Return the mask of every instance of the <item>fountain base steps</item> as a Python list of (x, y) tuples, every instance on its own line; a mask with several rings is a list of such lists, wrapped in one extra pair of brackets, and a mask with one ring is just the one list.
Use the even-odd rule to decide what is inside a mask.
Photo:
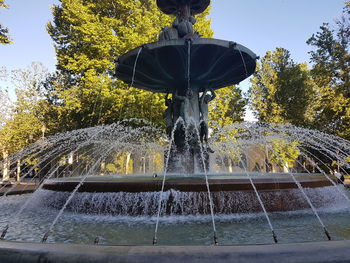
[(230, 246), (107, 246), (68, 244), (49, 244), (0, 241), (0, 262), (5, 263), (20, 263), (24, 262), (29, 263), (35, 262), (66, 263), (82, 262), (87, 263), (97, 262), (110, 263), (127, 262), (132, 263), (151, 262), (156, 263), (179, 262), (204, 263), (208, 262), (225, 263), (229, 262), (244, 263), (263, 263), (267, 262), (302, 263), (308, 262), (327, 263), (350, 262), (350, 241), (331, 241), (312, 243), (296, 243), (286, 244), (264, 245)]

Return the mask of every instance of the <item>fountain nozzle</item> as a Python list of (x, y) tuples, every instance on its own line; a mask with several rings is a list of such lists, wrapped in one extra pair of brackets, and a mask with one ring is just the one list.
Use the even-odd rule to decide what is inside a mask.
[(214, 245), (219, 245), (217, 236), (216, 235), (215, 233), (214, 235)]
[(0, 239), (3, 240), (5, 237), (9, 228), (9, 225), (6, 225), (1, 235)]
[(274, 241), (277, 245), (278, 241), (277, 237), (274, 231), (272, 231)]
[(331, 241), (331, 237), (327, 229), (324, 227), (324, 231), (329, 241)]
[(155, 237), (154, 236), (152, 244), (155, 245), (157, 244), (157, 238)]
[(47, 231), (44, 235), (41, 241), (43, 243), (45, 243), (47, 240), (50, 233), (50, 231)]

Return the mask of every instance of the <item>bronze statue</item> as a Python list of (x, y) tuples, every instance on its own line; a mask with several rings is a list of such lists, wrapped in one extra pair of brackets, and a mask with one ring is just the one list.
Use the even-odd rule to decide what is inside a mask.
[(159, 36), (159, 41), (165, 40), (169, 40), (178, 39), (179, 37), (179, 35), (177, 29), (173, 27), (171, 27), (167, 26), (163, 28), (162, 31)]
[(173, 116), (173, 105), (172, 100), (168, 98), (168, 94), (169, 95), (168, 93), (165, 98), (165, 106), (167, 107), (163, 115), (166, 121), (166, 133), (169, 139), (171, 139), (172, 135), (173, 125), (174, 125)]
[(208, 124), (209, 117), (208, 116), (208, 112), (209, 102), (215, 99), (216, 95), (214, 91), (215, 90), (209, 89), (210, 94), (209, 95), (207, 88), (203, 93), (201, 97), (199, 102), (200, 114), (200, 138), (201, 142), (206, 144), (206, 147), (209, 152), (213, 152), (213, 150), (209, 147), (208, 142), (208, 135), (209, 131)]
[(191, 112), (191, 101), (193, 94), (192, 90), (188, 88), (185, 96), (181, 96), (176, 94), (174, 96), (174, 100), (178, 101), (178, 104), (176, 105), (180, 105), (179, 110), (179, 117), (181, 117), (187, 125), (189, 123), (192, 115)]

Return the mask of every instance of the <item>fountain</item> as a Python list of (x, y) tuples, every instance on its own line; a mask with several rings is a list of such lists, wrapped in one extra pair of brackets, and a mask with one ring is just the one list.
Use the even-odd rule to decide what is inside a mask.
[[(273, 260), (287, 262), (333, 262), (334, 258), (349, 259), (350, 200), (348, 192), (330, 172), (334, 163), (347, 178), (349, 170), (350, 142), (340, 138), (315, 131), (287, 125), (256, 123), (246, 123), (217, 127), (212, 121), (213, 131), (208, 139), (208, 103), (215, 98), (215, 90), (238, 83), (254, 73), (257, 56), (250, 50), (235, 42), (213, 39), (203, 39), (193, 30), (194, 16), (204, 11), (210, 5), (210, 0), (157, 0), (157, 5), (164, 13), (177, 16), (172, 25), (163, 29), (157, 42), (144, 45), (118, 57), (115, 76), (133, 87), (165, 94), (167, 110), (164, 114), (166, 125), (166, 134), (160, 129), (142, 120), (126, 120), (110, 125), (77, 130), (42, 139), (10, 157), (9, 166), (15, 173), (18, 162), (23, 169), (21, 179), (37, 183), (37, 190), (31, 195), (11, 196), (17, 185), (0, 188), (1, 227), (0, 262), (36, 262), (43, 258), (50, 262), (141, 262), (145, 261), (162, 262), (186, 261), (197, 262), (227, 262), (229, 257), (241, 262), (269, 262)], [(250, 246), (231, 246), (244, 244)]]
[[(165, 27), (160, 34), (158, 42), (143, 45), (117, 58), (116, 77), (133, 87), (167, 94), (166, 99), (167, 110), (164, 114), (166, 118), (167, 132), (169, 139), (174, 131), (174, 143), (168, 159), (167, 172), (194, 173), (194, 171), (208, 169), (208, 161), (210, 150), (207, 145), (201, 149), (201, 144), (207, 144), (208, 138), (208, 103), (215, 98), (215, 90), (231, 85), (237, 84), (251, 75), (255, 70), (257, 56), (247, 48), (234, 42), (215, 39), (206, 39), (200, 38), (198, 33), (194, 31), (193, 26), (196, 22), (194, 15), (203, 12), (208, 6), (211, 1), (164, 1), (158, 0), (157, 5), (163, 13), (176, 16), (171, 27)], [(203, 165), (201, 154), (206, 158)], [(172, 99), (168, 99), (168, 94), (172, 94)]]

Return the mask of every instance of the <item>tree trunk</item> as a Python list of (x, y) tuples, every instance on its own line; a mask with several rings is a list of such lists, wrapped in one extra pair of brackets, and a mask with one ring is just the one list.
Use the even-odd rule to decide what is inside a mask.
[(232, 163), (230, 158), (228, 158), (228, 167), (229, 173), (232, 173), (233, 171)]
[(17, 160), (17, 172), (16, 173), (17, 179), (16, 179), (18, 183), (19, 183), (21, 179), (20, 175), (21, 171), (21, 160), (19, 160), (21, 159)]
[(102, 177), (106, 171), (106, 162), (104, 159), (101, 163), (100, 168), (100, 172), (99, 173)]
[(7, 150), (3, 150), (2, 152), (3, 158), (3, 166), (2, 168), (3, 172), (3, 176), (2, 180), (4, 181), (8, 181), (9, 179), (10, 173), (9, 175), (10, 170), (10, 166), (8, 158), (9, 157), (8, 152)]
[(73, 152), (69, 154), (68, 157), (68, 164), (71, 165), (74, 163), (74, 153)]
[(146, 171), (146, 157), (143, 157), (143, 172), (145, 175)]
[(131, 153), (129, 153), (127, 154), (126, 163), (125, 174), (128, 174), (129, 166), (130, 161)]

